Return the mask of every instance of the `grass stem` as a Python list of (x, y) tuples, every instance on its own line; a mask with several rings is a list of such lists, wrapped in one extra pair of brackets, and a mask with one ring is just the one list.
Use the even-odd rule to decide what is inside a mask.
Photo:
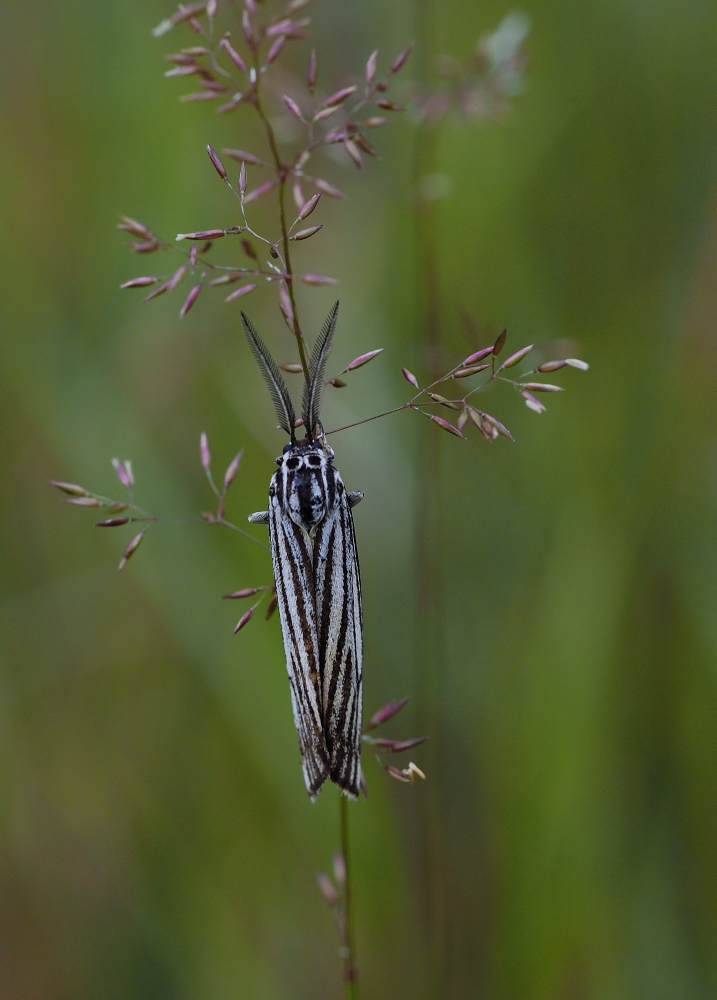
[(343, 968), (346, 1000), (358, 1000), (358, 973), (356, 963), (353, 906), (353, 894), (351, 878), (352, 872), (350, 857), (348, 800), (345, 795), (339, 793), (340, 809), (341, 847), (345, 868), (343, 936), (342, 946)]

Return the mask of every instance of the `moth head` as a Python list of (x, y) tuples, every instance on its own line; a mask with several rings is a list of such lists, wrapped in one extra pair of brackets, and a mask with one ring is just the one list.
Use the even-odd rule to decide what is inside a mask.
[(283, 448), (282, 455), (276, 459), (276, 465), (285, 467), (290, 471), (296, 471), (302, 468), (318, 470), (328, 462), (332, 461), (334, 454), (332, 449), (323, 446), (320, 442), (306, 438), (293, 444), (288, 444)]

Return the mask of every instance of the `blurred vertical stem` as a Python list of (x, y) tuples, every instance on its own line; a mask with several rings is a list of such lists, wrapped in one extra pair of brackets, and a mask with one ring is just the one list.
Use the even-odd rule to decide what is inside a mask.
[[(440, 492), (441, 488), (441, 446), (439, 430), (432, 422), (426, 422), (420, 455), (417, 524), (418, 614), (416, 700), (418, 728), (431, 735), (427, 759), (429, 780), (425, 790), (422, 852), (425, 872), (424, 924), (427, 943), (429, 996), (436, 998), (443, 996), (445, 941), (445, 898), (443, 882), (443, 863), (441, 785), (442, 706), (440, 680), (443, 676), (444, 590), (441, 550)], [(441, 313), (436, 210), (427, 179), (435, 171), (436, 127), (425, 118), (418, 126), (414, 162), (413, 195), (416, 200), (416, 285), (417, 317), (423, 349), (423, 365), (431, 382), (441, 376)], [(416, 0), (416, 54), (419, 85), (424, 96), (430, 89), (432, 77), (434, 22), (432, 0)]]
[[(258, 83), (254, 105), (265, 129), (279, 183), (278, 190), (278, 203), (282, 236), (282, 241), (284, 260), (286, 267), (286, 277), (285, 281), (293, 312), (293, 330), (305, 379), (308, 383), (309, 377), (308, 364), (306, 356), (304, 340), (300, 325), (295, 297), (292, 266), (291, 265), (288, 230), (285, 209), (285, 190), (287, 174), (287, 167), (281, 160), (273, 127), (261, 104)], [(257, 82), (261, 77), (260, 70), (254, 62), (257, 73)]]
[(344, 910), (342, 950), (343, 970), (346, 1000), (358, 1000), (358, 974), (356, 964), (351, 876), (352, 870), (350, 858), (348, 800), (346, 796), (339, 793), (340, 807), (341, 847), (345, 866)]

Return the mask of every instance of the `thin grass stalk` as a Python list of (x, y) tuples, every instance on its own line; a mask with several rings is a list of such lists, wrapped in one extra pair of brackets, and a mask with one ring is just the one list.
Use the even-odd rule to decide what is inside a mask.
[[(430, 776), (424, 795), (423, 857), (426, 885), (424, 896), (424, 925), (427, 943), (429, 995), (436, 1000), (444, 995), (446, 915), (443, 870), (443, 844), (440, 753), (443, 717), (440, 678), (444, 676), (444, 631), (445, 603), (443, 573), (440, 551), (441, 436), (436, 425), (431, 421), (424, 431), (420, 460), (417, 520), (418, 616), (417, 633), (416, 708), (418, 728), (431, 734), (427, 760)], [(415, 149), (413, 187), (417, 201), (415, 277), (419, 312), (418, 322), (423, 344), (423, 361), (431, 383), (441, 376), (441, 311), (435, 202), (425, 188), (423, 180), (435, 170), (436, 126), (424, 119), (418, 130)], [(416, 0), (417, 71), (421, 87), (426, 91), (431, 81), (433, 22), (432, 0)]]
[(342, 957), (346, 1000), (358, 1000), (358, 972), (356, 962), (352, 882), (352, 868), (350, 856), (349, 817), (348, 812), (349, 806), (347, 797), (340, 793), (340, 815), (341, 847), (345, 868), (343, 928)]
[(293, 330), (296, 341), (305, 380), (309, 381), (309, 373), (304, 341), (299, 321), (295, 298), (289, 245), (289, 233), (286, 218), (284, 197), (286, 180), (286, 169), (281, 160), (273, 128), (261, 105), (257, 95), (256, 109), (263, 123), (279, 180), (278, 193), (278, 201), (282, 239), (283, 255), (287, 273), (286, 284), (293, 312)]

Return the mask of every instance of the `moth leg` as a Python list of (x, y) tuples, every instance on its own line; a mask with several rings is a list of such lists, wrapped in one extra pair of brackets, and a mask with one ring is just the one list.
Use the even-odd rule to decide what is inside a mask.
[(346, 493), (349, 506), (352, 508), (358, 504), (364, 497), (364, 491), (354, 491)]
[(262, 511), (253, 513), (248, 516), (248, 521), (252, 523), (263, 524), (269, 524), (269, 511)]

